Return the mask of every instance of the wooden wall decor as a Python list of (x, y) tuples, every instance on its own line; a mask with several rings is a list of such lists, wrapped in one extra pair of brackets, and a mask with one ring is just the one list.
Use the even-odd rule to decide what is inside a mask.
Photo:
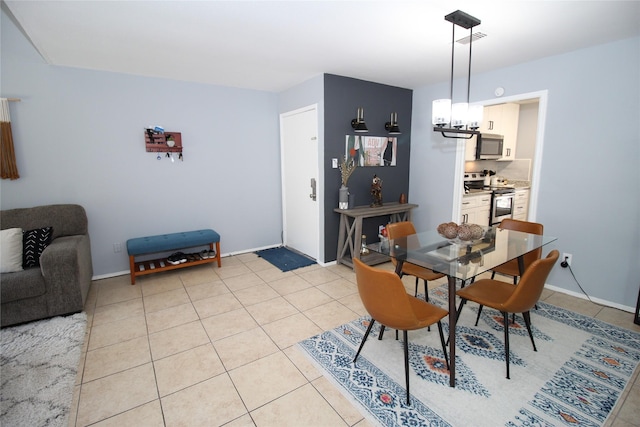
[(166, 131), (161, 133), (148, 129), (145, 132), (145, 144), (147, 152), (166, 152), (164, 153), (175, 152), (182, 153), (183, 150), (181, 136), (181, 132), (170, 132)]

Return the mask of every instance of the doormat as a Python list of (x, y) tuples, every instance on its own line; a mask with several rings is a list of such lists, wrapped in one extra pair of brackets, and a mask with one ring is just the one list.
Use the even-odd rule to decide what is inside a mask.
[(257, 251), (255, 253), (284, 272), (285, 272), (316, 264), (316, 261), (306, 256), (293, 251), (285, 247), (281, 246), (282, 247), (273, 248)]

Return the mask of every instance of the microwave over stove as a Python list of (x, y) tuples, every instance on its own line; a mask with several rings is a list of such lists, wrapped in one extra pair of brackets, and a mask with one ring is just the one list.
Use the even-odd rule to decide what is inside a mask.
[(503, 157), (503, 152), (504, 138), (502, 135), (481, 133), (477, 136), (476, 159), (481, 160), (498, 159)]

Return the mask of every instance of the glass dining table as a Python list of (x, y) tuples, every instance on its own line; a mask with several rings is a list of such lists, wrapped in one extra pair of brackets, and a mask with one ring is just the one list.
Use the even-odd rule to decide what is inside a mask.
[(402, 238), (370, 244), (366, 247), (371, 251), (397, 258), (396, 273), (401, 274), (403, 263), (408, 262), (444, 274), (448, 277), (449, 319), (450, 386), (455, 387), (455, 364), (456, 282), (464, 283), (483, 273), (509, 261), (517, 259), (521, 275), (524, 270), (523, 255), (550, 243), (558, 239), (550, 236), (532, 234), (495, 227), (484, 227), (483, 238), (472, 241), (462, 241), (458, 239), (447, 239), (434, 230), (410, 235)]

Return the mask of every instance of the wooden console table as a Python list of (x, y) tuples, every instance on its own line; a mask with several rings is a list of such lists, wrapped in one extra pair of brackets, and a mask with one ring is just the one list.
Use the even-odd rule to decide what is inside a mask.
[(334, 211), (340, 214), (340, 220), (337, 253), (337, 262), (347, 265), (353, 268), (352, 258), (355, 257), (370, 265), (379, 264), (388, 261), (388, 257), (384, 255), (376, 253), (371, 253), (362, 258), (360, 254), (363, 219), (388, 215), (390, 216), (390, 222), (411, 221), (411, 210), (419, 206), (415, 204), (401, 204), (396, 202), (394, 203), (386, 203), (382, 206), (378, 207), (361, 206), (350, 209), (334, 209)]

